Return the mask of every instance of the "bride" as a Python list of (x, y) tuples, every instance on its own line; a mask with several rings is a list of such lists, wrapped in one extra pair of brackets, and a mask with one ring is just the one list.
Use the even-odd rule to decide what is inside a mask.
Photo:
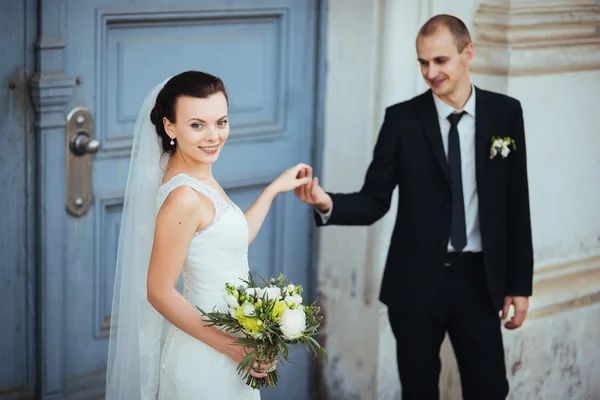
[[(266, 187), (251, 207), (244, 214), (229, 198), (212, 175), (212, 165), (217, 159), (229, 135), (227, 95), (222, 81), (216, 77), (199, 71), (188, 71), (173, 77), (154, 88), (145, 99), (135, 125), (133, 145), (122, 218), (116, 269), (107, 372), (106, 399), (115, 400), (260, 399), (260, 392), (246, 385), (235, 369), (248, 350), (233, 344), (236, 338), (205, 323), (196, 306), (206, 310), (228, 309), (223, 297), (225, 281), (239, 285), (248, 273), (247, 247), (256, 236), (276, 194), (290, 191), (308, 182), (310, 178), (297, 178), (312, 175), (309, 166), (301, 164), (289, 169)], [(255, 364), (251, 375), (263, 378), (272, 366)], [(175, 289), (180, 274), (184, 282), (183, 295)]]

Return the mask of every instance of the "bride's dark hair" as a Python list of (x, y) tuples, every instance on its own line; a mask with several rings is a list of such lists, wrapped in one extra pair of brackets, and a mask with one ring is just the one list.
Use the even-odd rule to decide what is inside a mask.
[(151, 121), (155, 127), (157, 134), (161, 140), (163, 151), (170, 156), (174, 153), (176, 146), (170, 144), (171, 139), (167, 134), (164, 128), (163, 119), (165, 117), (174, 124), (175, 122), (175, 110), (177, 99), (181, 96), (188, 96), (198, 98), (206, 98), (212, 95), (220, 92), (228, 99), (223, 81), (219, 78), (210, 74), (198, 71), (191, 70), (179, 74), (173, 77), (167, 82), (159, 93), (155, 104), (150, 114)]

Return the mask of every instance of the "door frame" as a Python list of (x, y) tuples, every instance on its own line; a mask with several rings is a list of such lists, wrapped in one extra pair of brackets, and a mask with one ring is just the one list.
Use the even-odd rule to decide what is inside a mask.
[[(325, 110), (325, 105), (327, 82), (327, 37), (328, 0), (317, 0), (317, 21), (315, 67), (315, 75), (316, 83), (314, 104), (315, 108), (312, 148), (311, 155), (313, 172), (318, 178), (322, 176), (324, 162), (323, 157)], [(320, 246), (320, 230), (316, 228), (315, 224), (311, 223), (309, 228), (310, 242), (309, 275), (313, 284), (307, 292), (309, 298), (314, 299), (321, 294), (318, 285)], [(312, 362), (312, 385), (310, 393), (312, 399), (326, 398), (327, 392), (324, 377), (325, 366), (319, 358), (315, 358)], [(307, 218), (312, 221), (314, 212), (309, 206)], [(326, 338), (326, 334), (323, 331), (318, 339), (322, 343)], [(322, 306), (321, 311), (326, 311)]]
[[(37, 71), (34, 44), (37, 36), (38, 28), (38, 0), (23, 0), (20, 5), (23, 18), (14, 21), (10, 29), (22, 29), (24, 41), (13, 44), (15, 47), (20, 46), (24, 47), (23, 58), (15, 59), (8, 62), (14, 69), (11, 82), (11, 87), (19, 101), (13, 117), (20, 119), (19, 124), (20, 129), (7, 135), (20, 135), (24, 143), (24, 153), (14, 155), (15, 159), (20, 158), (23, 164), (25, 180), (23, 197), (24, 201), (23, 207), (13, 211), (23, 213), (24, 236), (18, 238), (24, 241), (21, 245), (24, 249), (25, 257), (17, 267), (22, 277), (14, 277), (12, 282), (24, 283), (23, 299), (8, 299), (22, 304), (22, 339), (25, 344), (25, 368), (22, 372), (24, 376), (24, 383), (10, 387), (3, 394), (9, 399), (35, 399), (37, 392), (38, 353), (37, 294), (37, 265), (38, 260), (37, 233), (37, 170), (37, 138), (34, 128), (35, 115), (29, 91), (29, 77)], [(14, 210), (2, 210), (9, 213)], [(15, 166), (4, 166), (11, 169)]]
[[(36, 140), (35, 173), (35, 191), (37, 202), (35, 210), (36, 286), (35, 318), (36, 326), (36, 349), (35, 388), (36, 398), (45, 399), (62, 399), (64, 382), (62, 358), (63, 350), (62, 336), (64, 324), (63, 294), (64, 236), (65, 196), (64, 191), (56, 188), (64, 188), (65, 141), (64, 136), (66, 107), (71, 99), (74, 79), (65, 75), (64, 54), (66, 43), (64, 35), (64, 27), (66, 23), (66, 2), (62, 0), (37, 0), (37, 37), (35, 41), (36, 69), (29, 82), (31, 100), (34, 107), (35, 122), (34, 127)], [(58, 365), (49, 365), (48, 360), (59, 360)]]
[[(64, 174), (65, 152), (64, 136), (66, 107), (70, 103), (77, 77), (66, 76), (64, 63), (67, 40), (63, 29), (66, 24), (66, 0), (26, 0), (27, 20), (32, 22), (28, 30), (28, 43), (35, 43), (35, 70), (29, 81), (29, 92), (33, 109), (31, 113), (35, 122), (32, 127), (27, 127), (34, 140), (28, 147), (31, 152), (27, 159), (28, 194), (27, 198), (28, 260), (27, 265), (28, 311), (28, 355), (30, 384), (29, 390), (33, 397), (46, 400), (62, 399), (65, 387), (64, 366), (62, 356), (64, 343), (62, 339), (65, 319), (63, 301), (64, 283), (62, 266), (66, 264), (65, 255), (65, 207), (65, 178)], [(316, 49), (313, 145), (311, 153), (314, 169), (319, 175), (322, 170), (322, 156), (326, 78), (326, 52), (327, 0), (316, 0)], [(314, 283), (306, 293), (311, 297), (317, 296), (317, 264), (319, 249), (319, 234), (312, 223), (310, 228), (311, 243), (308, 273)], [(314, 368), (313, 382), (319, 387), (320, 368)], [(48, 365), (48, 359), (59, 360), (58, 365)], [(307, 209), (307, 218), (312, 218), (312, 211)]]

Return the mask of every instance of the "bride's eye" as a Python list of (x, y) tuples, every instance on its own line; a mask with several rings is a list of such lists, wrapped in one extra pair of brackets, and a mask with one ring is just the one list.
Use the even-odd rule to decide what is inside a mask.
[(219, 121), (218, 124), (220, 126), (226, 126), (228, 122), (227, 120), (221, 120), (223, 121)]
[(192, 126), (191, 127), (194, 129), (198, 129), (203, 126), (199, 123), (194, 123), (190, 125)]

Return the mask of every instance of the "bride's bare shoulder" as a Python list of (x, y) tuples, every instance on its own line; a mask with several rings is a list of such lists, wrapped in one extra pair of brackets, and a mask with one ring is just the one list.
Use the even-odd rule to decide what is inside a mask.
[(210, 221), (214, 217), (215, 209), (213, 202), (204, 194), (187, 185), (181, 185), (170, 191), (160, 209), (159, 214), (159, 218), (173, 219), (178, 221), (185, 220), (195, 220), (199, 226), (204, 225), (202, 221)]

